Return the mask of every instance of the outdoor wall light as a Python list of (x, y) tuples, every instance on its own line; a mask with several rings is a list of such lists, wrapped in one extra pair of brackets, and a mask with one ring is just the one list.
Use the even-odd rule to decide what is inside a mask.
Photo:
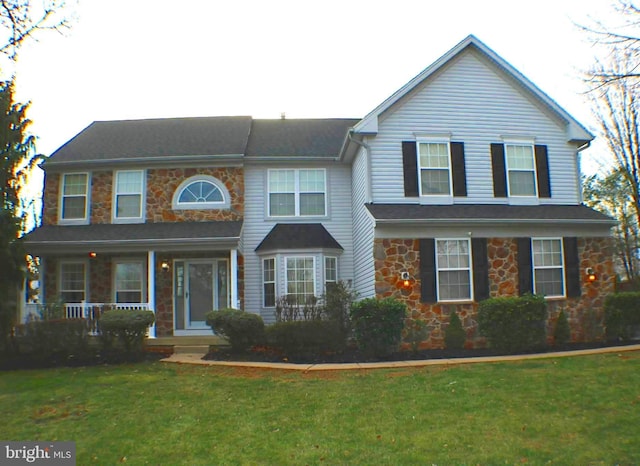
[(403, 286), (407, 288), (410, 286), (410, 276), (408, 272), (404, 271), (405, 272), (401, 272), (401, 276), (400, 277), (403, 282)]
[(167, 261), (163, 261), (161, 264), (161, 269), (165, 272), (169, 271), (170, 266), (168, 262)]
[(91, 259), (95, 259), (97, 257), (97, 253), (93, 251), (89, 252), (89, 258)]
[(593, 282), (596, 281), (597, 277), (593, 268), (589, 267), (585, 269), (587, 270), (586, 271), (587, 279), (589, 282)]

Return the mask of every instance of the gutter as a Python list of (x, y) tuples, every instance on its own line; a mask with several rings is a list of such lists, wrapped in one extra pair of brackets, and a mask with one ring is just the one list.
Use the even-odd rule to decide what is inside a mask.
[(486, 219), (467, 219), (461, 218), (439, 219), (412, 219), (408, 218), (402, 219), (382, 219), (374, 217), (377, 224), (387, 225), (398, 224), (416, 225), (425, 224), (431, 225), (438, 224), (446, 224), (444, 225), (454, 224), (461, 225), (466, 224), (481, 225), (485, 224), (494, 225), (497, 223), (504, 224), (525, 224), (548, 223), (571, 224), (582, 224), (607, 225), (614, 226), (617, 222), (610, 220), (569, 219), (533, 219), (529, 218), (523, 219), (504, 219), (500, 218)]

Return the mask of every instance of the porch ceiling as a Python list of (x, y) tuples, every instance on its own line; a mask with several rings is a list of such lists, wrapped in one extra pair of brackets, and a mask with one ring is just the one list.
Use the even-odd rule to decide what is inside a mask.
[(215, 221), (213, 222), (182, 222), (160, 223), (120, 224), (64, 225), (45, 225), (37, 228), (25, 236), (25, 246), (28, 252), (35, 255), (52, 255), (73, 252), (93, 251), (100, 252), (140, 251), (153, 250), (157, 251), (201, 249), (205, 247), (211, 249), (228, 249), (237, 248), (242, 226), (242, 221)]

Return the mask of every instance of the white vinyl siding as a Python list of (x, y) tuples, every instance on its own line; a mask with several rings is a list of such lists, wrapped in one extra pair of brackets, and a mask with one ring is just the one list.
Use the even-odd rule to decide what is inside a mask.
[(452, 140), (464, 142), (467, 196), (454, 198), (454, 203), (477, 204), (508, 204), (510, 199), (494, 197), (490, 144), (503, 141), (526, 138), (547, 146), (552, 198), (539, 199), (539, 204), (578, 204), (580, 200), (576, 145), (568, 142), (565, 123), (556, 115), (543, 109), (537, 101), (477, 53), (470, 49), (465, 51), (380, 117), (378, 134), (369, 139), (372, 161), (372, 194), (374, 203), (416, 203), (415, 199), (404, 197), (402, 142), (414, 140), (422, 134), (447, 134)]
[(367, 199), (367, 185), (369, 181), (367, 177), (367, 155), (364, 147), (356, 157), (353, 164), (351, 179), (353, 195), (351, 200), (353, 212), (353, 239), (354, 275), (353, 288), (358, 294), (361, 299), (375, 296), (375, 273), (373, 249), (374, 235), (374, 226), (373, 221), (365, 206)]
[(532, 260), (534, 288), (534, 294), (538, 294), (547, 297), (565, 297), (565, 291), (563, 242), (561, 238), (532, 238), (531, 246), (532, 248)]
[(88, 214), (89, 194), (89, 173), (69, 173), (62, 175), (62, 180), (60, 206), (60, 223), (86, 223)]

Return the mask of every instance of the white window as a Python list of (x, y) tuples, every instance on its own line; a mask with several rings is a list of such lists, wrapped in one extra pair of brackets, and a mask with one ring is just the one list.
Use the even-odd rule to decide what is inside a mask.
[(534, 148), (532, 144), (517, 144), (505, 143), (505, 149), (506, 167), (508, 182), (508, 196), (537, 196), (537, 182), (536, 178)]
[(142, 209), (143, 203), (144, 172), (139, 170), (134, 171), (120, 171), (116, 173), (114, 203), (114, 219), (118, 220), (133, 221), (142, 219), (143, 213)]
[(561, 238), (545, 238), (543, 239), (532, 239), (532, 262), (534, 277), (534, 294), (542, 295), (548, 297), (561, 297), (565, 296), (564, 270), (563, 257), (563, 247)]
[(145, 269), (142, 262), (115, 262), (115, 268), (114, 291), (116, 303), (141, 303), (146, 301), (145, 299), (144, 279)]
[(62, 175), (61, 202), (61, 211), (60, 215), (61, 221), (84, 221), (87, 217), (88, 181), (89, 177), (87, 173), (72, 173)]
[(213, 177), (206, 175), (198, 175), (188, 179), (179, 186), (174, 195), (172, 202), (172, 209), (222, 209), (230, 207), (230, 198), (229, 193), (222, 182)]
[(275, 307), (276, 299), (276, 281), (275, 258), (267, 258), (263, 260), (263, 307)]
[(420, 195), (424, 196), (431, 195), (452, 195), (451, 189), (452, 183), (450, 165), (450, 151), (448, 142), (418, 142), (418, 158)]
[(65, 303), (78, 303), (86, 300), (86, 278), (87, 264), (84, 262), (62, 262), (60, 265), (60, 276), (59, 295), (61, 300)]
[(303, 169), (297, 170), (286, 169), (282, 170), (268, 170), (269, 216), (326, 216), (326, 171), (322, 169)]
[(337, 257), (331, 257), (327, 256), (325, 259), (325, 293), (331, 285), (335, 285), (337, 282)]
[(315, 297), (315, 259), (312, 257), (285, 257), (286, 294), (294, 299), (296, 304), (303, 305), (311, 300)]
[(453, 301), (470, 300), (473, 295), (472, 284), (472, 271), (470, 239), (440, 239), (436, 241), (436, 258), (438, 301)]

